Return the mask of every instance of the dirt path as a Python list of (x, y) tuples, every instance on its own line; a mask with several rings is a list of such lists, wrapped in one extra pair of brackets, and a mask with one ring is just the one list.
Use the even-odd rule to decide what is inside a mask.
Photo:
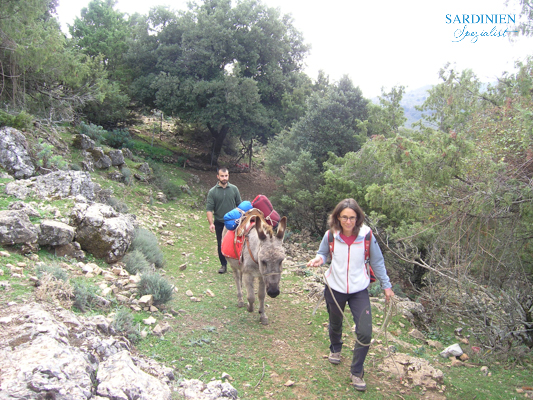
[[(180, 253), (187, 254), (187, 270), (175, 275), (178, 294), (175, 307), (183, 309), (183, 314), (173, 321), (174, 332), (163, 351), (160, 343), (148, 341), (141, 344), (143, 352), (163, 352), (180, 355), (181, 362), (175, 364), (184, 379), (200, 378), (205, 381), (220, 377), (224, 372), (231, 376), (231, 382), (238, 390), (240, 399), (350, 399), (362, 395), (355, 392), (350, 383), (349, 370), (354, 342), (353, 334), (346, 328), (342, 363), (334, 366), (327, 361), (329, 341), (327, 331), (327, 312), (323, 303), (313, 317), (316, 298), (310, 298), (303, 277), (296, 274), (295, 264), (307, 262), (307, 255), (298, 259), (292, 258), (285, 269), (282, 279), (280, 296), (266, 301), (270, 325), (260, 325), (258, 312), (248, 313), (245, 308), (237, 308), (236, 290), (232, 274), (217, 275), (218, 260), (214, 235), (208, 233), (202, 211), (198, 211), (200, 219), (191, 233), (180, 231), (182, 242), (178, 244), (171, 259), (184, 257)], [(369, 390), (363, 395), (368, 399), (445, 399), (440, 393), (419, 393), (403, 386), (398, 379), (379, 371), (378, 367), (386, 353), (382, 346), (372, 349), (367, 359), (365, 377)], [(259, 193), (271, 196), (275, 189), (274, 183), (261, 172), (246, 174), (230, 174), (230, 181), (238, 186), (244, 199), (252, 199)], [(214, 172), (190, 171), (200, 179), (200, 185), (207, 189), (216, 183)], [(185, 293), (190, 290), (201, 302), (192, 302)], [(216, 336), (211, 334), (206, 337), (205, 332), (216, 332)], [(207, 288), (213, 293), (214, 297), (207, 295)], [(210, 344), (200, 345), (204, 339)]]

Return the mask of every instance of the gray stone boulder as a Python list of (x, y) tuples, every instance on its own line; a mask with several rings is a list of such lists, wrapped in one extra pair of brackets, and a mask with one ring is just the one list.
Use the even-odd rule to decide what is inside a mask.
[(124, 156), (122, 150), (112, 150), (108, 152), (107, 151), (107, 155), (111, 160), (111, 165), (114, 166), (119, 166), (124, 164), (125, 163)]
[(94, 172), (94, 160), (92, 154), (87, 151), (82, 151), (81, 154), (83, 157), (83, 161), (80, 162), (80, 165), (83, 171), (92, 172)]
[(95, 142), (88, 136), (84, 134), (78, 134), (74, 136), (74, 137), (72, 145), (75, 148), (83, 150), (93, 149), (95, 146)]
[(134, 156), (131, 150), (127, 148), (123, 148), (122, 150), (121, 148), (124, 157), (129, 159), (132, 160), (133, 160)]
[(97, 394), (106, 398), (119, 400), (142, 399), (153, 399), (168, 400), (172, 397), (169, 387), (154, 377), (144, 372), (134, 364), (129, 352), (123, 351), (111, 356), (99, 365), (96, 379), (98, 383)]
[(54, 246), (55, 257), (62, 257), (73, 258), (79, 261), (83, 261), (86, 257), (85, 252), (81, 249), (81, 245), (77, 242), (73, 242), (63, 245)]
[(126, 182), (125, 181), (125, 176), (119, 171), (115, 170), (108, 173), (107, 176), (108, 179), (122, 183)]
[(238, 399), (238, 391), (228, 382), (223, 382), (217, 379), (206, 384), (199, 380), (195, 379), (182, 381), (177, 391), (184, 399), (205, 400), (211, 400)]
[(443, 382), (444, 376), (442, 371), (432, 366), (427, 360), (399, 353), (394, 355), (394, 357), (387, 357), (378, 365), (377, 369), (388, 374), (400, 375), (399, 377), (405, 382), (404, 385), (412, 387), (415, 386), (421, 386), (429, 390), (439, 390)]
[(24, 211), (18, 210), (2, 210), (0, 213), (0, 244), (3, 245), (26, 244), (32, 244), (37, 242), (38, 236), (38, 230), (30, 221), (28, 216)]
[(112, 162), (110, 157), (104, 153), (103, 149), (99, 147), (91, 149), (88, 150), (91, 155), (93, 159), (93, 163), (95, 168), (100, 169), (106, 169), (112, 166)]
[(50, 220), (43, 220), (40, 225), (40, 231), (38, 241), (39, 245), (60, 246), (65, 245), (70, 243), (74, 240), (75, 234), (75, 229), (71, 226), (58, 221)]
[[(46, 399), (82, 400), (97, 399), (105, 400), (114, 399), (125, 399), (165, 400), (170, 399), (170, 382), (174, 377), (171, 369), (159, 365), (156, 361), (142, 357), (129, 355), (129, 345), (126, 340), (104, 334), (99, 328), (98, 320), (106, 319), (102, 316), (86, 318), (78, 316), (67, 310), (48, 303), (26, 303), (0, 308), (0, 369), (2, 376), (0, 383), (0, 399), (5, 400), (25, 399), (29, 400)], [(105, 347), (107, 351), (97, 351)]]
[(76, 228), (76, 241), (80, 243), (82, 249), (93, 254), (96, 257), (103, 258), (109, 263), (120, 261), (127, 251), (131, 244), (133, 238), (135, 226), (135, 220), (133, 215), (129, 214), (120, 214), (111, 207), (100, 203), (96, 203), (91, 205), (85, 204), (76, 204), (71, 213), (71, 219), (72, 223)]
[(138, 170), (142, 173), (146, 175), (150, 175), (152, 171), (148, 163), (142, 163), (142, 164), (138, 166)]
[(49, 174), (28, 179), (11, 182), (6, 185), (6, 194), (16, 197), (22, 200), (29, 196), (34, 196), (41, 199), (60, 199), (70, 197), (82, 196), (86, 199), (90, 201), (94, 200), (94, 186), (89, 173), (82, 171), (56, 171)]
[(29, 148), (28, 144), (23, 134), (16, 129), (9, 127), (2, 127), (0, 130), (0, 164), (6, 171), (17, 179), (25, 179), (31, 177), (35, 172), (35, 167), (28, 150)]
[(31, 205), (27, 203), (25, 203), (21, 201), (15, 201), (9, 205), (9, 209), (12, 210), (17, 210), (25, 212), (29, 217), (37, 217), (37, 218), (41, 217), (40, 213)]

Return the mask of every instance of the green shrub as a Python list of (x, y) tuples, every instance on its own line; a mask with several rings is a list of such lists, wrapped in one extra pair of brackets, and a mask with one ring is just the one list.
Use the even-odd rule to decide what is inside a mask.
[(68, 163), (63, 159), (63, 156), (59, 155), (53, 155), (54, 146), (48, 143), (44, 142), (42, 138), (39, 138), (38, 143), (36, 146), (37, 154), (37, 166), (48, 169), (55, 169), (64, 170), (68, 167)]
[(82, 167), (78, 164), (70, 164), (70, 169), (74, 171), (81, 171), (82, 169)]
[(78, 129), (78, 132), (85, 135), (89, 137), (94, 141), (99, 143), (103, 141), (107, 132), (103, 127), (91, 123), (86, 125), (84, 122), (81, 122)]
[(120, 149), (121, 148), (133, 148), (134, 144), (130, 134), (128, 130), (124, 129), (114, 129), (113, 131), (107, 132), (104, 136), (106, 144), (114, 148)]
[(138, 250), (142, 252), (148, 262), (155, 264), (156, 268), (163, 268), (165, 264), (163, 254), (159, 247), (157, 237), (153, 233), (146, 229), (142, 228), (137, 228), (135, 231), (130, 250)]
[(0, 109), (0, 127), (9, 126), (20, 130), (24, 129), (28, 129), (32, 127), (33, 119), (31, 115), (23, 111), (15, 115), (10, 114)]
[(74, 282), (73, 286), (74, 300), (73, 305), (77, 308), (82, 312), (86, 312), (88, 310), (93, 308), (96, 304), (96, 294), (99, 288), (92, 283), (85, 280), (81, 280)]
[(376, 282), (370, 284), (369, 288), (368, 289), (369, 295), (372, 297), (378, 297), (381, 292), (381, 287), (380, 283), (376, 281)]
[(95, 101), (87, 102), (81, 111), (89, 122), (108, 127), (113, 126), (117, 126), (118, 124), (127, 120), (129, 116), (128, 106), (130, 102), (130, 97), (126, 94), (122, 93), (119, 83), (114, 81), (106, 80), (99, 88), (105, 96), (103, 101)]
[(127, 213), (129, 209), (127, 205), (123, 202), (119, 200), (114, 197), (111, 197), (107, 200), (107, 204), (113, 208), (116, 211), (120, 213)]
[(41, 265), (36, 267), (36, 275), (40, 280), (44, 273), (47, 273), (52, 276), (55, 280), (67, 281), (69, 277), (67, 272), (62, 268), (58, 265), (54, 263), (49, 264)]
[(153, 162), (149, 164), (153, 171), (154, 180), (153, 183), (166, 195), (168, 199), (177, 199), (182, 193), (181, 186), (175, 183), (168, 179), (166, 175), (158, 164)]
[(133, 180), (133, 175), (130, 169), (126, 167), (122, 167), (121, 171), (124, 177), (124, 183), (129, 186), (130, 185), (132, 184)]
[(155, 305), (165, 303), (171, 300), (174, 288), (165, 278), (160, 275), (156, 273), (149, 273), (142, 275), (138, 290), (141, 296), (152, 294), (153, 296)]
[(150, 264), (144, 255), (141, 251), (137, 249), (127, 253), (124, 258), (125, 266), (126, 270), (131, 274), (134, 275), (138, 273), (145, 273), (150, 271)]
[(149, 158), (155, 160), (163, 160), (167, 157), (171, 157), (175, 154), (172, 151), (166, 148), (158, 146), (152, 146), (148, 143), (142, 141), (136, 140), (134, 144), (133, 150), (135, 154), (141, 155), (145, 158)]
[(111, 326), (115, 332), (119, 333), (125, 336), (134, 343), (140, 341), (140, 335), (139, 331), (135, 327), (134, 317), (131, 311), (125, 308), (121, 307), (117, 311), (114, 316)]

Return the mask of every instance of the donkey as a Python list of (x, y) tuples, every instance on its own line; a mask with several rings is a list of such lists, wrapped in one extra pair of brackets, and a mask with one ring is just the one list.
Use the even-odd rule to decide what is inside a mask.
[[(285, 253), (282, 245), (288, 218), (284, 217), (280, 220), (276, 234), (271, 226), (267, 224), (262, 217), (255, 217), (255, 228), (246, 233), (245, 244), (242, 251), (242, 262), (236, 259), (227, 257), (226, 258), (232, 268), (237, 289), (238, 301), (238, 307), (244, 307), (242, 288), (243, 278), (246, 288), (248, 304), (247, 308), (248, 312), (253, 312), (255, 298), (254, 283), (255, 277), (259, 280), (258, 291), (260, 322), (264, 325), (268, 325), (268, 318), (265, 312), (264, 301), (267, 293), (273, 299), (280, 294), (279, 286), (282, 269), (282, 263), (285, 257)], [(227, 234), (225, 229), (223, 235)]]

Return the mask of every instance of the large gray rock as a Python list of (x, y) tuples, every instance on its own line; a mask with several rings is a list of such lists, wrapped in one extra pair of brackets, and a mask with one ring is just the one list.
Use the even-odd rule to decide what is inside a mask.
[(123, 148), (122, 150), (121, 148), (124, 157), (129, 159), (132, 160), (133, 160), (134, 156), (131, 150), (127, 148)]
[[(172, 370), (161, 366), (153, 360), (128, 355), (129, 346), (125, 341), (103, 334), (99, 328), (99, 320), (105, 320), (104, 316), (85, 318), (48, 303), (29, 303), (0, 308), (0, 400), (25, 399), (29, 400), (46, 399), (66, 400), (113, 399), (129, 399), (163, 400), (170, 399), (170, 390), (168, 385), (173, 378)], [(99, 397), (96, 393), (113, 393), (113, 396)], [(132, 397), (123, 397), (130, 392)], [(107, 351), (97, 351), (102, 348)]]
[(31, 177), (35, 172), (35, 167), (28, 151), (29, 147), (23, 134), (16, 129), (9, 127), (0, 128), (0, 165), (13, 176), (17, 179), (25, 179)]
[(71, 226), (58, 221), (50, 220), (43, 220), (40, 225), (40, 231), (38, 241), (39, 245), (59, 246), (64, 245), (71, 243), (74, 239), (75, 235), (75, 229)]
[(127, 351), (123, 351), (109, 357), (107, 360), (101, 363), (98, 369), (97, 378), (98, 383), (97, 394), (115, 400), (146, 399), (152, 399), (169, 400), (171, 396), (170, 388), (154, 377), (144, 372), (135, 365), (130, 355)]
[(80, 243), (82, 249), (93, 254), (96, 257), (103, 258), (109, 263), (113, 263), (121, 260), (130, 246), (132, 241), (135, 227), (135, 220), (133, 215), (129, 214), (121, 214), (117, 212), (110, 206), (98, 203), (90, 205), (86, 204), (76, 204), (71, 213), (71, 219), (74, 226), (76, 226), (76, 241)]
[(72, 144), (75, 148), (83, 150), (93, 149), (95, 146), (95, 142), (88, 136), (84, 134), (78, 134), (74, 136), (73, 142)]
[(110, 167), (111, 167), (112, 163), (111, 158), (105, 154), (102, 148), (98, 147), (96, 148), (90, 149), (88, 150), (91, 155), (93, 159), (94, 167), (98, 169), (106, 169)]
[(55, 257), (61, 257), (74, 258), (79, 261), (83, 261), (85, 258), (85, 252), (81, 248), (80, 244), (77, 242), (72, 242), (64, 245), (54, 246)]
[(378, 370), (383, 371), (388, 374), (398, 375), (404, 382), (405, 386), (421, 386), (430, 390), (438, 390), (443, 382), (444, 375), (442, 371), (434, 367), (425, 359), (415, 357), (405, 354), (398, 353), (393, 356), (395, 357), (385, 357), (377, 367)]
[(196, 379), (185, 380), (180, 383), (180, 386), (177, 391), (184, 399), (205, 400), (211, 400), (238, 399), (238, 392), (230, 383), (217, 380), (212, 381), (206, 384), (201, 381)]
[(2, 210), (0, 213), (0, 245), (29, 244), (36, 243), (38, 238), (38, 230), (30, 221), (28, 216), (24, 211), (18, 210)]
[(41, 217), (40, 213), (31, 205), (27, 203), (25, 203), (21, 201), (15, 201), (9, 205), (9, 209), (12, 210), (17, 210), (22, 211), (28, 215), (30, 217), (37, 217), (37, 218)]
[(119, 166), (125, 163), (124, 156), (122, 150), (112, 150), (107, 153), (107, 154), (111, 161), (112, 166)]
[(78, 349), (70, 347), (64, 343), (47, 336), (39, 336), (33, 340), (28, 342), (12, 351), (10, 347), (0, 350), (0, 358), (5, 361), (0, 361), (2, 372), (2, 390), (8, 397), (0, 397), (5, 399), (36, 398), (40, 394), (57, 393), (54, 398), (73, 399), (83, 399), (90, 398), (93, 384), (91, 377), (92, 368), (87, 356)]
[(34, 196), (42, 199), (75, 197), (80, 195), (90, 201), (94, 200), (94, 186), (89, 173), (82, 171), (56, 171), (49, 174), (28, 179), (11, 182), (6, 185), (6, 194), (16, 197), (23, 200), (29, 196)]

